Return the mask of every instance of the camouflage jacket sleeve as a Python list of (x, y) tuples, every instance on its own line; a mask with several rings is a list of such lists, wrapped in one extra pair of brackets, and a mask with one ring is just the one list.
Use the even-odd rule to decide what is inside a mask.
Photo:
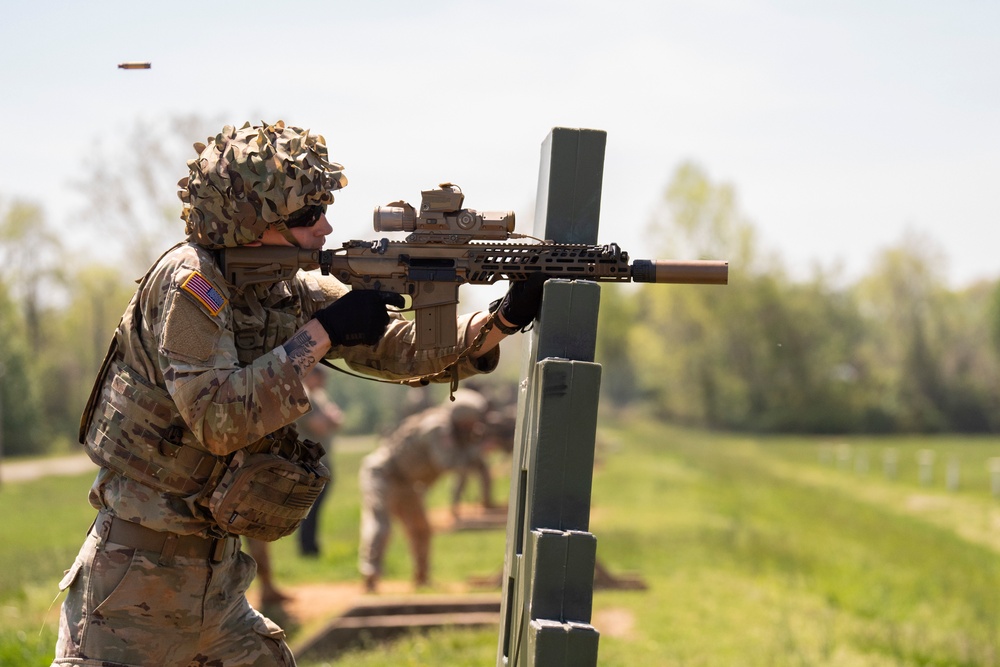
[[(417, 350), (415, 343), (415, 332), (412, 322), (397, 314), (392, 314), (390, 323), (382, 340), (375, 346), (336, 346), (328, 353), (327, 358), (344, 360), (352, 369), (365, 374), (388, 379), (403, 379), (435, 373), (444, 369), (464, 350), (468, 330), (474, 314), (459, 315), (457, 327), (457, 339), (454, 345), (442, 349), (428, 350)], [(322, 276), (315, 272), (302, 272), (300, 284), (311, 298), (303, 298), (304, 318), (309, 319), (319, 309), (329, 304), (350, 289), (331, 276)], [(459, 365), (459, 377), (463, 378), (478, 374), (492, 372), (498, 364), (500, 351), (498, 346), (478, 359), (465, 359)]]
[(209, 254), (193, 245), (186, 245), (166, 256), (151, 276), (143, 302), (143, 338), (152, 337), (146, 349), (158, 359), (160, 381), (170, 394), (179, 412), (198, 440), (212, 453), (223, 455), (244, 447), (296, 420), (310, 409), (300, 378), (280, 345), (245, 367), (239, 365), (234, 338), (228, 288)]

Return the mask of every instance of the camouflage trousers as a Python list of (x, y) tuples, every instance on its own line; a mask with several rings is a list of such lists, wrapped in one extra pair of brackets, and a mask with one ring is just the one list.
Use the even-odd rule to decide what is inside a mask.
[(60, 589), (69, 591), (62, 607), (54, 666), (156, 666), (210, 667), (291, 666), (295, 664), (281, 628), (252, 608), (245, 594), (256, 573), (253, 559), (237, 548), (219, 564), (208, 559), (174, 556), (161, 563), (161, 554), (108, 542), (92, 528), (72, 567), (60, 583)]
[(429, 576), (429, 556), (432, 530), (426, 513), (424, 499), (424, 487), (395, 479), (384, 470), (367, 460), (362, 463), (359, 478), (362, 504), (361, 515), (359, 557), (359, 571), (367, 579), (377, 579), (381, 574), (383, 561), (391, 530), (391, 518), (395, 517), (402, 523), (409, 545), (414, 564), (414, 582), (419, 585), (427, 584)]

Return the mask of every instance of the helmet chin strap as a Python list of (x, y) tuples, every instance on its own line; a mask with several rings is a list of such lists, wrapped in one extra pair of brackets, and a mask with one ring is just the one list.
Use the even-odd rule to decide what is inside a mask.
[(284, 221), (278, 221), (270, 224), (270, 226), (277, 231), (292, 245), (298, 247), (299, 243), (298, 241), (287, 226)]

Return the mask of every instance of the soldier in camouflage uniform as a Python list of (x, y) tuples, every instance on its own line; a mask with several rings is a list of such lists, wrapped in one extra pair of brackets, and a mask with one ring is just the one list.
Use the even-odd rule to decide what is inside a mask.
[(468, 389), (461, 389), (454, 393), (454, 400), (407, 417), (394, 432), (384, 438), (377, 449), (363, 459), (359, 473), (359, 482), (362, 501), (359, 558), (359, 568), (367, 590), (374, 593), (381, 574), (384, 554), (388, 543), (392, 517), (399, 519), (403, 525), (414, 561), (414, 582), (416, 586), (427, 585), (429, 578), (429, 558), (431, 531), (423, 500), (426, 491), (444, 473), (465, 468), (481, 458), (483, 449), (491, 444), (494, 434), (486, 430), (488, 404), (483, 395)]
[(215, 667), (295, 664), (280, 628), (249, 605), (245, 594), (256, 570), (253, 560), (241, 551), (239, 535), (270, 541), (294, 531), (329, 477), (318, 444), (298, 439), (293, 423), (311, 409), (302, 380), (322, 357), (341, 358), (358, 371), (392, 379), (438, 371), (448, 365), (482, 327), (490, 326), (483, 345), (459, 364), (462, 377), (491, 370), (497, 362), (499, 340), (530, 322), (540, 304), (540, 289), (513, 286), (496, 313), (479, 312), (460, 317), (455, 347), (438, 353), (416, 354), (411, 323), (387, 311), (385, 297), (373, 291), (351, 291), (332, 278), (299, 271), (291, 280), (235, 287), (221, 271), (216, 249), (264, 244), (319, 249), (332, 230), (324, 212), (346, 180), (339, 165), (329, 161), (324, 137), (281, 123), (227, 128), (194, 147), (199, 156), (188, 162), (189, 176), (179, 182), (187, 238), (156, 261), (142, 280), (117, 329), (81, 423), (81, 442), (100, 468), (89, 497), (98, 514), (76, 559), (59, 585), (68, 594), (63, 604), (54, 665), (211, 665)]

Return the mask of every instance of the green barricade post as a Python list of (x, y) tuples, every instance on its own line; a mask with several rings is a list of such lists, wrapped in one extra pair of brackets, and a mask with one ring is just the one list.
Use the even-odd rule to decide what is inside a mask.
[[(540, 320), (528, 335), (523, 353), (509, 503), (497, 667), (586, 667), (597, 664), (599, 632), (591, 624), (597, 539), (588, 531), (601, 368), (594, 360), (600, 287), (594, 282), (551, 280), (546, 283)], [(605, 131), (555, 127), (543, 142), (533, 236), (560, 243), (597, 244), (606, 139)]]

